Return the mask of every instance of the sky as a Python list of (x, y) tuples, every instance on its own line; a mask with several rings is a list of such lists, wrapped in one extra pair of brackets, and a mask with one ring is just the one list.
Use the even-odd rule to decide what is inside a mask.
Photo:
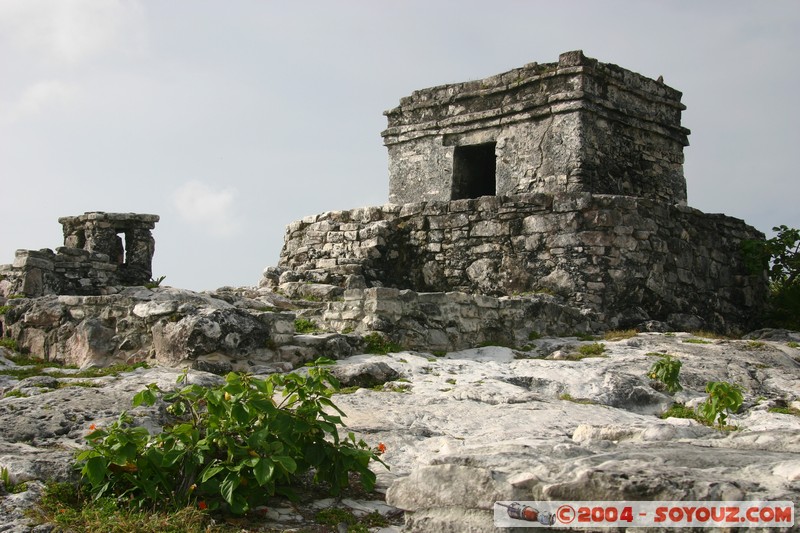
[(93, 211), (151, 213), (162, 217), (155, 229), (154, 277), (165, 276), (164, 285), (198, 290), (257, 285), (264, 267), (277, 264), (286, 224), (309, 215), (388, 202), (388, 159), (379, 133), (387, 127), (383, 112), (417, 89), (487, 77), (532, 62), (556, 62), (560, 53), (581, 48), (587, 56), (655, 78), (662, 75), (666, 84), (683, 92), (683, 125), (692, 131), (684, 154), (690, 207), (741, 218), (770, 236), (773, 225), (800, 227), (800, 180), (797, 174), (800, 145), (800, 1), (593, 0), (392, 0), (259, 0), (0, 0), (0, 263), (12, 263), (15, 249), (55, 248), (63, 243), (58, 217)]

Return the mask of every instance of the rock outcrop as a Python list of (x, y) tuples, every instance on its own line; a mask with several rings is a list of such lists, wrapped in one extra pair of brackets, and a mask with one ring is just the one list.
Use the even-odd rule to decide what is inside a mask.
[(8, 300), (0, 319), (0, 333), (16, 342), (20, 349), (39, 357), (81, 367), (104, 366), (119, 362), (148, 362), (169, 367), (190, 367), (224, 373), (233, 370), (256, 371), (268, 369), (289, 369), (325, 354), (332, 358), (351, 354), (362, 346), (361, 336), (332, 334), (323, 339), (308, 340), (296, 334), (294, 321), (302, 309), (284, 313), (278, 305), (293, 307), (290, 302), (265, 291), (222, 289), (211, 294), (164, 287), (126, 287), (113, 294), (98, 296), (56, 295)]
[[(376, 465), (379, 491), (386, 491), (386, 503), (405, 512), (404, 532), (496, 531), (492, 519), (495, 500), (789, 500), (800, 506), (800, 416), (775, 412), (775, 407), (800, 408), (800, 349), (795, 347), (800, 335), (771, 336), (762, 331), (760, 340), (699, 339), (687, 334), (640, 334), (622, 341), (601, 341), (605, 348), (602, 356), (570, 361), (569, 355), (591, 342), (568, 338), (535, 339), (528, 351), (486, 346), (437, 357), (425, 352), (400, 352), (382, 356), (359, 355), (339, 361), (334, 371), (350, 384), (364, 386), (353, 393), (335, 395), (333, 400), (346, 414), (348, 428), (371, 443), (384, 442), (390, 471)], [(173, 386), (179, 370), (155, 368), (90, 380), (65, 377), (49, 378), (18, 380), (0, 373), (0, 389), (24, 394), (0, 397), (0, 465), (8, 469), (13, 483), (28, 482), (29, 493), (0, 496), (0, 521), (20, 532), (30, 531), (22, 512), (46, 480), (73, 478), (70, 461), (91, 424), (107, 425), (129, 406), (131, 397), (151, 381), (166, 389)], [(741, 410), (728, 419), (737, 429), (722, 431), (688, 419), (657, 417), (675, 401), (694, 407), (706, 397), (704, 386), (710, 380), (735, 382), (743, 386), (745, 401)], [(657, 356), (668, 352), (683, 362), (680, 378), (684, 390), (672, 396), (645, 374)], [(157, 406), (131, 410), (138, 423), (154, 431), (164, 420)], [(219, 376), (190, 370), (189, 381), (203, 385), (219, 383)], [(13, 366), (7, 359), (0, 358), (2, 369)]]

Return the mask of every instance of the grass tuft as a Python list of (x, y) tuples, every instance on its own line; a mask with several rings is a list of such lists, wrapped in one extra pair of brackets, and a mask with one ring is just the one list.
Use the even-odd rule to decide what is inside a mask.
[(609, 331), (604, 334), (603, 339), (607, 341), (617, 341), (626, 339), (634, 337), (638, 335), (638, 331), (634, 329), (629, 329), (625, 330), (615, 330)]

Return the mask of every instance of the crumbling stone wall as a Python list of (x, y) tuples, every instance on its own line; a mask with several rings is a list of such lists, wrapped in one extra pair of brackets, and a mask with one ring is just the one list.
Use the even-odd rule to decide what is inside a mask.
[[(681, 93), (659, 81), (584, 56), (580, 50), (561, 54), (558, 63), (540, 64), (535, 63), (484, 79), (415, 91), (395, 108), (385, 112), (389, 126), (382, 134), (389, 153), (390, 201), (399, 204), (428, 200), (449, 200), (499, 194), (585, 192), (639, 196), (675, 203), (686, 203), (686, 185), (683, 173), (683, 147), (688, 145), (688, 129), (681, 127)], [(459, 154), (468, 155), (468, 148), (487, 151), (491, 184), (466, 192), (459, 181), (459, 164), (476, 165), (473, 158), (463, 163)]]
[(423, 292), (460, 291), (473, 294), (507, 296), (544, 292), (558, 295), (571, 305), (596, 313), (602, 323), (623, 327), (651, 320), (729, 331), (750, 329), (763, 304), (766, 288), (763, 277), (750, 275), (742, 262), (741, 240), (763, 238), (761, 233), (736, 218), (708, 214), (686, 207), (631, 196), (576, 194), (532, 194), (442, 202), (424, 202), (324, 213), (289, 225), (279, 264), (288, 273), (273, 283), (301, 280), (345, 286), (357, 286), (353, 279), (363, 279), (364, 286), (384, 286)]
[(18, 250), (12, 265), (0, 265), (0, 295), (7, 296), (15, 294), (33, 297), (51, 294), (74, 295), (96, 295), (108, 293), (114, 286), (132, 286), (145, 284), (152, 279), (152, 260), (155, 249), (155, 242), (151, 232), (159, 219), (159, 215), (125, 213), (88, 212), (79, 216), (59, 218), (63, 227), (64, 246), (56, 248), (55, 252), (49, 249), (37, 250)]
[(514, 347), (523, 347), (530, 342), (532, 335), (544, 332), (562, 335), (572, 335), (577, 332), (586, 333), (603, 328), (593, 313), (586, 313), (566, 304), (559, 298), (544, 294), (515, 297), (496, 297), (458, 292), (418, 293), (414, 291), (382, 287), (345, 290), (342, 299), (329, 303), (322, 317), (325, 324), (338, 331), (353, 331), (357, 333), (379, 331), (405, 348), (430, 352), (460, 350), (489, 343)]

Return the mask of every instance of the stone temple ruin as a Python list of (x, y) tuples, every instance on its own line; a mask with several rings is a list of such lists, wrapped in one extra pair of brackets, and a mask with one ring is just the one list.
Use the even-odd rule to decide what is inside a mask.
[(155, 243), (152, 232), (160, 216), (145, 214), (88, 212), (83, 215), (59, 218), (64, 236), (63, 246), (53, 251), (49, 249), (37, 250), (17, 250), (13, 264), (0, 266), (6, 294), (17, 294), (35, 297), (51, 294), (97, 295), (105, 293), (109, 287), (142, 285), (151, 280)]
[[(123, 360), (154, 359), (162, 365), (225, 369), (253, 364), (300, 364), (321, 354), (348, 355), (363, 349), (366, 335), (375, 332), (409, 350), (456, 350), (489, 343), (523, 347), (537, 335), (564, 335), (624, 328), (684, 331), (707, 329), (727, 333), (754, 329), (767, 297), (766, 275), (753, 275), (745, 268), (740, 243), (765, 236), (741, 220), (688, 208), (682, 163), (689, 131), (681, 126), (681, 93), (655, 80), (574, 52), (562, 54), (557, 63), (534, 64), (480, 80), (419, 90), (387, 112), (388, 127), (382, 134), (389, 153), (389, 204), (309, 216), (288, 226), (278, 266), (266, 268), (257, 288), (223, 288), (203, 294), (166, 287), (151, 290), (140, 287), (151, 279), (156, 215), (93, 212), (62, 219), (65, 246), (53, 250), (18, 250), (13, 265), (0, 266), (1, 332), (29, 351), (81, 365), (107, 357)], [(297, 316), (314, 322), (325, 334), (303, 335), (294, 331)]]
[(481, 80), (418, 90), (387, 112), (388, 127), (382, 134), (389, 153), (389, 205), (324, 213), (289, 224), (278, 268), (267, 269), (262, 284), (291, 293), (305, 290), (303, 282), (344, 287), (340, 302), (331, 302), (323, 318), (338, 329), (404, 331), (400, 337), (416, 345), (451, 346), (457, 339), (518, 341), (501, 330), (563, 332), (585, 327), (603, 329), (644, 325), (675, 329), (745, 330), (753, 326), (766, 297), (765, 277), (749, 274), (742, 261), (741, 241), (764, 236), (741, 220), (717, 214), (706, 214), (687, 206), (682, 154), (689, 131), (681, 126), (681, 93), (660, 82), (573, 51), (560, 55), (558, 63), (532, 64)]

